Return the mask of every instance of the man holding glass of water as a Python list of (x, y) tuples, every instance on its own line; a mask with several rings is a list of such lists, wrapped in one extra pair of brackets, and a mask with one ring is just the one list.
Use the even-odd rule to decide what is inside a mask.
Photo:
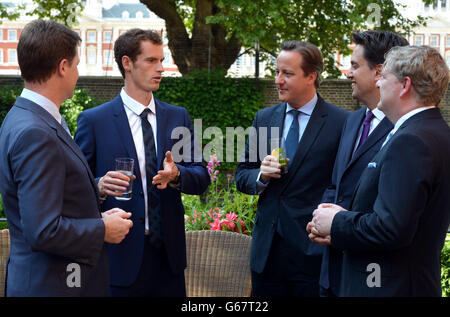
[[(164, 54), (162, 39), (156, 31), (132, 29), (119, 36), (114, 45), (115, 58), (124, 79), (124, 87), (115, 99), (100, 106), (83, 112), (78, 119), (78, 128), (74, 138), (83, 152), (98, 183), (99, 190), (104, 199), (102, 209), (118, 207), (131, 212), (134, 225), (126, 239), (120, 244), (109, 248), (111, 270), (111, 296), (185, 297), (186, 293), (185, 289), (184, 270), (186, 266), (184, 211), (181, 199), (181, 192), (189, 194), (202, 194), (209, 184), (210, 179), (202, 158), (194, 159), (194, 139), (190, 144), (190, 154), (183, 153), (184, 160), (176, 163), (171, 154), (172, 147), (180, 140), (171, 138), (172, 131), (179, 127), (187, 129), (193, 134), (193, 130), (187, 110), (155, 99), (152, 92), (157, 90), (162, 79)], [(116, 168), (115, 160), (119, 158), (129, 158), (134, 160), (133, 175), (132, 179), (122, 170)], [(123, 193), (129, 185), (133, 187), (130, 200), (126, 200)]]

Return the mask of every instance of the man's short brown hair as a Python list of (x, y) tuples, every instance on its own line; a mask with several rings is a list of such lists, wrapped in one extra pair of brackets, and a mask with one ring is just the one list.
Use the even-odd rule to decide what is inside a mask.
[(281, 49), (285, 51), (295, 51), (302, 55), (302, 65), (300, 65), (305, 75), (309, 75), (310, 73), (315, 72), (316, 74), (315, 87), (318, 88), (320, 84), (320, 76), (323, 70), (324, 65), (322, 55), (318, 47), (310, 43), (301, 41), (286, 41), (281, 44)]
[(79, 35), (65, 26), (54, 21), (40, 20), (34, 20), (26, 25), (20, 36), (17, 48), (18, 60), (22, 78), (27, 82), (33, 82), (44, 83), (55, 73), (59, 64), (63, 59), (67, 59), (70, 65), (76, 55), (77, 47), (80, 43), (81, 39)]
[(125, 77), (125, 71), (122, 64), (122, 56), (128, 56), (132, 62), (135, 62), (137, 57), (141, 52), (141, 47), (140, 43), (143, 41), (150, 41), (154, 44), (159, 45), (163, 44), (160, 34), (158, 32), (151, 30), (144, 30), (136, 28), (127, 31), (119, 36), (114, 45), (114, 54), (115, 60), (124, 79)]
[(449, 69), (441, 55), (436, 49), (426, 46), (406, 46), (402, 47), (394, 47), (387, 53), (384, 67), (394, 75), (401, 82), (406, 76), (411, 79), (412, 85), (418, 97), (417, 101), (424, 103), (425, 106), (438, 106), (447, 89), (449, 80)]

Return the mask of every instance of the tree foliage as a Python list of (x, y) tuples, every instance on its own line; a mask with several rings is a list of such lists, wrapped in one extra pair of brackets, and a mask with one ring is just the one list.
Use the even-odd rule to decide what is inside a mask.
[[(15, 20), (20, 17), (21, 12), (29, 16), (34, 16), (40, 19), (46, 18), (54, 20), (70, 27), (78, 23), (77, 19), (83, 9), (83, 5), (81, 0), (33, 0), (30, 6), (21, 5), (14, 7), (9, 6), (0, 3), (0, 18), (2, 19)], [(14, 10), (10, 9), (14, 8)]]
[[(422, 16), (414, 20), (404, 17), (399, 11), (401, 4), (394, 0), (260, 0), (256, 1), (236, 0), (140, 0), (152, 11), (166, 21), (167, 34), (172, 55), (182, 74), (207, 67), (228, 69), (237, 58), (242, 47), (253, 47), (258, 40), (263, 49), (275, 56), (281, 42), (293, 39), (309, 41), (321, 49), (324, 56), (326, 70), (329, 75), (339, 75), (335, 59), (336, 50), (344, 54), (350, 54), (348, 47), (352, 32), (357, 30), (374, 29), (390, 30), (405, 34), (426, 21)], [(220, 58), (221, 52), (227, 58)], [(426, 4), (433, 1), (425, 0)]]

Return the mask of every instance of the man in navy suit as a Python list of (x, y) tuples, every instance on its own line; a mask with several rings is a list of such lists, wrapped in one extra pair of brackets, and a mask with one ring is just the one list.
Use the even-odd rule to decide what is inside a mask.
[[(181, 199), (181, 192), (189, 194), (202, 194), (209, 185), (210, 179), (202, 158), (194, 157), (194, 141), (192, 137), (188, 143), (186, 139), (172, 138), (173, 131), (178, 128), (188, 130), (193, 137), (193, 129), (186, 109), (165, 103), (153, 97), (152, 92), (158, 89), (162, 78), (164, 53), (161, 37), (157, 32), (138, 29), (132, 29), (119, 36), (114, 47), (116, 61), (125, 80), (125, 86), (115, 99), (100, 106), (80, 113), (75, 139), (85, 155), (92, 171), (98, 182), (100, 192), (106, 199), (102, 205), (102, 209), (119, 207), (131, 212), (134, 225), (126, 239), (121, 244), (109, 246), (111, 270), (111, 295), (118, 296), (182, 297), (186, 295), (184, 273), (186, 265), (186, 255), (184, 217), (184, 210)], [(129, 157), (135, 160), (132, 198), (128, 201), (116, 200), (131, 180), (120, 173), (114, 171), (114, 159), (121, 157)], [(183, 142), (191, 153), (182, 153), (183, 160), (170, 152), (176, 142)]]
[(449, 70), (438, 50), (429, 47), (406, 46), (392, 48), (386, 56), (381, 78), (377, 84), (380, 89), (380, 103), (378, 107), (394, 125), (378, 153), (366, 167), (356, 188), (350, 211), (335, 204), (321, 204), (314, 212), (310, 237), (315, 241), (329, 244), (344, 251), (340, 296), (441, 296), (440, 269), (440, 253), (450, 221), (450, 129), (437, 108), (447, 89), (449, 78)]
[(6, 296), (107, 296), (109, 283), (107, 254), (104, 242), (119, 243), (127, 233), (131, 225), (130, 214), (118, 209), (109, 210), (101, 217), (97, 187), (83, 154), (71, 137), (66, 124), (59, 112), (60, 104), (73, 96), (73, 91), (78, 78), (78, 46), (81, 40), (77, 33), (60, 24), (52, 21), (37, 20), (28, 24), (23, 30), (17, 47), (19, 66), (26, 86), (5, 119), (0, 130), (0, 188), (8, 222), (11, 244), (7, 267)]
[[(279, 98), (283, 103), (258, 111), (252, 125), (256, 130), (255, 136), (250, 135), (245, 152), (245, 161), (239, 164), (236, 174), (236, 182), (238, 190), (251, 195), (259, 195), (258, 208), (253, 231), (250, 263), (252, 274), (252, 295), (257, 296), (277, 297), (282, 296), (319, 296), (319, 287), (318, 282), (323, 248), (311, 242), (304, 228), (311, 219), (311, 211), (321, 199), (323, 192), (331, 181), (332, 168), (337, 151), (342, 128), (348, 112), (324, 101), (316, 92), (323, 67), (322, 55), (317, 47), (309, 43), (296, 41), (282, 43), (281, 52), (277, 57), (276, 80)], [(281, 171), (278, 159), (271, 155), (253, 158), (251, 153), (270, 153), (275, 140), (284, 148), (289, 160), (287, 174), (280, 175)]]
[[(392, 124), (377, 107), (380, 97), (376, 83), (380, 78), (384, 56), (392, 47), (408, 45), (407, 39), (388, 31), (366, 31), (352, 34), (353, 41), (356, 45), (351, 58), (351, 67), (346, 75), (352, 84), (352, 96), (366, 106), (350, 114), (344, 126), (338, 152), (334, 166), (331, 186), (323, 193), (322, 202), (338, 203), (345, 208), (349, 208), (354, 190), (363, 170), (379, 150), (388, 132), (393, 128)], [(342, 255), (342, 250), (337, 249), (327, 246), (324, 251), (320, 278), (321, 296), (332, 297), (339, 295)]]

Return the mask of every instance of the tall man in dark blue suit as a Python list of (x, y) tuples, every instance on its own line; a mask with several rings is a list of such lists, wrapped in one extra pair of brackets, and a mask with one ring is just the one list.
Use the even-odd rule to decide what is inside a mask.
[(119, 243), (127, 233), (131, 225), (130, 214), (118, 209), (109, 210), (101, 217), (97, 187), (83, 154), (71, 137), (66, 124), (59, 112), (60, 104), (72, 96), (78, 77), (78, 46), (81, 40), (77, 33), (54, 21), (35, 20), (23, 29), (17, 48), (19, 65), (26, 86), (5, 119), (0, 130), (0, 188), (8, 222), (11, 244), (7, 268), (6, 296), (107, 296), (109, 283), (107, 254), (104, 242)]
[[(253, 232), (250, 263), (252, 274), (252, 295), (257, 296), (319, 296), (319, 287), (318, 282), (323, 248), (317, 246), (310, 241), (304, 228), (311, 218), (311, 211), (321, 199), (323, 192), (330, 183), (333, 166), (339, 143), (342, 128), (348, 112), (324, 101), (316, 92), (323, 67), (322, 55), (317, 47), (306, 42), (290, 41), (282, 44), (280, 53), (277, 59), (277, 70), (276, 82), (279, 98), (283, 103), (258, 111), (252, 125), (256, 130), (255, 137), (251, 135), (246, 145), (245, 160), (239, 164), (236, 174), (237, 189), (248, 194), (259, 195), (258, 208)], [(289, 159), (287, 175), (280, 175), (280, 165), (276, 157), (269, 155), (252, 159), (252, 153), (270, 153), (274, 139), (281, 142), (287, 153)]]
[[(165, 103), (153, 97), (152, 92), (158, 89), (162, 78), (164, 53), (161, 37), (157, 32), (133, 29), (124, 33), (116, 40), (114, 48), (116, 61), (125, 80), (125, 86), (115, 99), (100, 106), (83, 112), (78, 119), (78, 126), (75, 138), (86, 157), (90, 167), (99, 184), (100, 192), (106, 199), (101, 208), (121, 207), (131, 212), (134, 225), (126, 239), (119, 245), (110, 246), (109, 251), (111, 267), (111, 292), (113, 296), (142, 296), (181, 297), (186, 295), (184, 273), (186, 265), (186, 255), (184, 217), (184, 210), (181, 200), (181, 192), (189, 194), (200, 194), (205, 191), (211, 181), (202, 159), (194, 157), (194, 141), (192, 137), (188, 143), (178, 138), (172, 139), (172, 133), (176, 128), (188, 129), (193, 137), (193, 129), (186, 109)], [(114, 196), (120, 196), (130, 180), (114, 170), (114, 159), (120, 157), (131, 157), (135, 160), (133, 191), (131, 200), (125, 201), (116, 200)], [(175, 163), (171, 152), (173, 145), (180, 141), (186, 144), (191, 153), (182, 153), (183, 159)]]
[(437, 108), (447, 88), (449, 79), (449, 70), (438, 50), (429, 47), (406, 46), (392, 48), (387, 55), (378, 85), (380, 89), (380, 102), (378, 106), (394, 125), (378, 153), (366, 167), (356, 188), (349, 212), (339, 205), (323, 203), (314, 212), (310, 237), (319, 243), (327, 243), (344, 250), (340, 296), (441, 296), (440, 269), (440, 254), (450, 220), (450, 129)]
[[(389, 131), (393, 128), (392, 124), (377, 107), (380, 97), (376, 83), (380, 78), (384, 56), (392, 47), (408, 45), (407, 39), (388, 31), (367, 31), (351, 35), (356, 46), (351, 57), (351, 66), (346, 77), (352, 81), (352, 96), (366, 106), (350, 114), (344, 126), (338, 152), (334, 166), (331, 186), (323, 194), (322, 202), (338, 203), (346, 209), (350, 207), (352, 195), (363, 170), (379, 150)], [(342, 250), (337, 249), (327, 246), (324, 251), (320, 278), (321, 296), (337, 296), (339, 292), (342, 256)]]

